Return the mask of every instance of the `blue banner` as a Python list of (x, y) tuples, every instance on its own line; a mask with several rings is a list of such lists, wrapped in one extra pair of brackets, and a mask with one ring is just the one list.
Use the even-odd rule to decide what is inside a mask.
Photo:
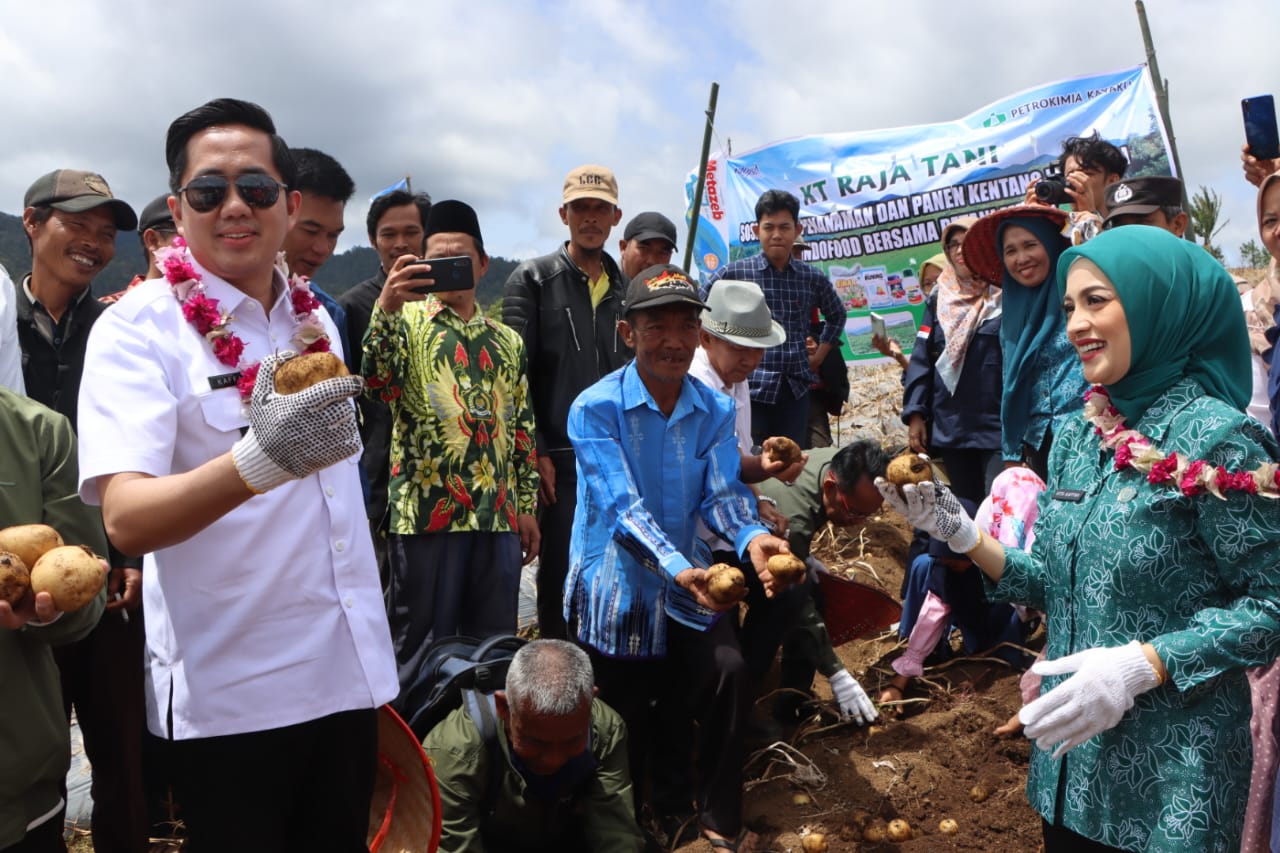
[[(801, 226), (809, 249), (806, 260), (824, 271), (835, 285), (847, 309), (845, 356), (850, 362), (881, 358), (870, 346), (870, 311), (884, 317), (889, 334), (910, 352), (923, 310), (924, 297), (916, 277), (922, 261), (941, 251), (941, 230), (952, 219), (1022, 202), (1028, 183), (1054, 168), (1065, 138), (1096, 132), (1123, 150), (1131, 163), (1126, 175), (1172, 175), (1167, 141), (1145, 65), (1118, 72), (1078, 78), (1040, 86), (989, 104), (958, 120), (929, 125), (795, 138), (726, 158), (718, 153), (709, 163), (694, 248), (695, 270), (704, 277), (728, 262), (758, 253), (759, 243), (752, 231), (756, 199), (767, 189), (784, 189), (801, 199)], [(690, 206), (696, 183), (696, 171), (685, 184)]]

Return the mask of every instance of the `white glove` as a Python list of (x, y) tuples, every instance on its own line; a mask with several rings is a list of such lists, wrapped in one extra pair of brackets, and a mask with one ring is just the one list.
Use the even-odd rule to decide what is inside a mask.
[(295, 479), (300, 479), (358, 453), (360, 448), (356, 410), (351, 398), (360, 393), (363, 382), (357, 375), (327, 379), (294, 394), (280, 394), (275, 391), (274, 376), (277, 366), (293, 354), (283, 354), (264, 357), (256, 378), (249, 405), (250, 430), (232, 447), (234, 465), (250, 490), (260, 494)]
[(887, 504), (906, 518), (912, 526), (926, 532), (932, 537), (945, 541), (952, 551), (963, 554), (967, 553), (978, 545), (980, 537), (978, 526), (968, 515), (959, 501), (947, 487), (933, 482), (904, 485), (899, 495), (898, 487), (879, 476), (874, 483)]
[(1035, 738), (1040, 748), (1047, 751), (1057, 743), (1053, 758), (1060, 758), (1064, 753), (1096, 735), (1117, 725), (1126, 711), (1132, 707), (1137, 696), (1158, 686), (1160, 679), (1139, 642), (1133, 641), (1124, 646), (1090, 649), (1055, 660), (1037, 662), (1031, 670), (1041, 676), (1075, 674), (1020, 710), (1018, 717), (1025, 727), (1026, 737)]
[(842, 718), (851, 718), (860, 725), (869, 724), (877, 718), (877, 711), (862, 687), (844, 668), (829, 677), (829, 683), (834, 697), (841, 712)]

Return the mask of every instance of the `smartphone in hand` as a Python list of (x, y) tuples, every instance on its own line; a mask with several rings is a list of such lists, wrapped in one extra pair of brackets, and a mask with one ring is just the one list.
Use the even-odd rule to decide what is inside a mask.
[(432, 283), (411, 287), (412, 292), (421, 294), (450, 291), (468, 290), (476, 286), (472, 262), (470, 256), (454, 256), (442, 258), (421, 259), (410, 262), (408, 267), (425, 267), (430, 269), (415, 270), (410, 276), (411, 279), (425, 279)]
[(1277, 121), (1274, 100), (1272, 94), (1242, 99), (1242, 109), (1244, 121), (1246, 141), (1251, 155), (1264, 160), (1280, 158), (1280, 134), (1277, 130)]
[(887, 329), (885, 321), (883, 317), (875, 312), (870, 312), (870, 319), (873, 336), (877, 336), (883, 339), (887, 339)]

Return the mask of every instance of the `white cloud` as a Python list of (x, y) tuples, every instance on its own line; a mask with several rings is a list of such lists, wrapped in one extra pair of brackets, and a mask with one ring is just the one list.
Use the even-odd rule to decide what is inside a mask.
[[(7, 120), (6, 144), (0, 148), (0, 210), (18, 212), (25, 187), (39, 174), (62, 165), (98, 169), (119, 194), (140, 206), (164, 188), (163, 135), (173, 117), (211, 97), (233, 95), (266, 105), (290, 143), (324, 149), (344, 163), (358, 184), (342, 246), (363, 242), (367, 197), (407, 173), (436, 197), (462, 197), (477, 206), (492, 252), (515, 258), (548, 251), (565, 233), (556, 213), (562, 176), (577, 163), (603, 162), (619, 176), (624, 215), (659, 208), (682, 225), (683, 177), (696, 165), (710, 81), (721, 83), (716, 139), (741, 151), (789, 136), (916, 124), (955, 118), (1007, 94), (1051, 80), (1131, 66), (1145, 60), (1133, 6), (1111, 0), (1085, 0), (1069, 5), (1018, 2), (939, 4), (918, 0), (780, 5), (774, 0), (714, 0), (708, 4), (581, 0), (559, 3), (382, 0), (357, 5), (237, 0), (205, 4), (78, 0), (41, 4), (0, 0), (5, 29), (0, 35), (0, 112)], [(1280, 41), (1280, 18), (1267, 0), (1150, 0), (1147, 4), (1163, 74), (1170, 80), (1173, 120), (1188, 184), (1214, 186), (1224, 197), (1229, 226), (1220, 239), (1230, 255), (1254, 233), (1253, 192), (1239, 175), (1240, 98), (1276, 87), (1274, 52)]]

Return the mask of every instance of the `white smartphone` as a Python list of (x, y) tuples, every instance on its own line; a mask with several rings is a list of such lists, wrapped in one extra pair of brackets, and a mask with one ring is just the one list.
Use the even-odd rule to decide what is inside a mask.
[(873, 336), (878, 336), (887, 340), (887, 335), (886, 324), (883, 317), (875, 312), (869, 313)]

